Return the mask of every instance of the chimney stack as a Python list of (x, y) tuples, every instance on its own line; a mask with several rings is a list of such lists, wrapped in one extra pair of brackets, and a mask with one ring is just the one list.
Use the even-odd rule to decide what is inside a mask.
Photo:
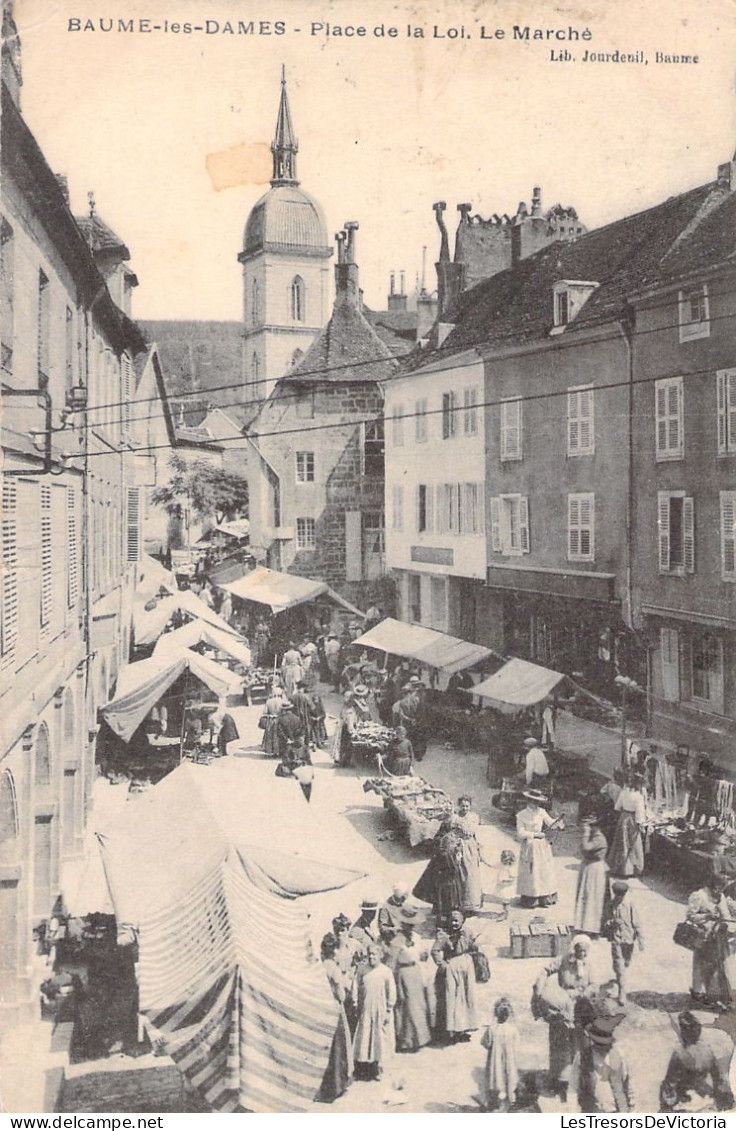
[(66, 175), (62, 174), (54, 174), (67, 207), (69, 207), (70, 201), (68, 182)]
[(349, 221), (344, 224), (344, 230), (336, 234), (336, 238), (338, 246), (338, 261), (335, 267), (335, 282), (336, 288), (335, 307), (342, 305), (349, 305), (359, 308), (360, 304), (360, 294), (358, 266), (355, 260), (355, 233), (359, 228), (358, 221)]
[(460, 290), (460, 283), (463, 265), (450, 262), (448, 234), (443, 215), (446, 208), (446, 202), (442, 201), (433, 205), (437, 224), (441, 234), (441, 244), (439, 258), (436, 264), (438, 283), (438, 316), (441, 321), (443, 316)]
[(542, 213), (541, 194), (541, 187), (536, 186), (533, 188), (532, 199), (532, 204), (531, 215), (534, 217), (541, 217)]

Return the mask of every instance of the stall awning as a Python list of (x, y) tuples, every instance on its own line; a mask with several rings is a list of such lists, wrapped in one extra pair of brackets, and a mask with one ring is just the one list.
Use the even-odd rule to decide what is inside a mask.
[(144, 607), (151, 602), (137, 595), (134, 610), (134, 632), (136, 645), (144, 645), (154, 643), (162, 633), (174, 613), (180, 610), (192, 617), (201, 620), (227, 634), (237, 636), (233, 629), (190, 590), (181, 590), (156, 602), (155, 606), (151, 609)]
[(535, 705), (545, 698), (565, 678), (565, 674), (536, 665), (527, 661), (514, 658), (507, 663), (498, 672), (472, 689), (474, 694), (488, 701), (504, 713), (512, 713)]
[(152, 708), (175, 681), (187, 668), (208, 687), (218, 697), (239, 693), (242, 689), (242, 680), (223, 666), (184, 648), (170, 654), (166, 652), (126, 666), (122, 671), (118, 680), (115, 698), (101, 711), (112, 730), (127, 743)]
[(144, 554), (136, 569), (136, 592), (148, 596), (152, 596), (162, 588), (171, 594), (178, 593), (178, 586), (174, 574), (166, 569), (162, 564), (148, 554)]
[(363, 619), (364, 614), (334, 591), (324, 582), (291, 574), (283, 573), (263, 567), (258, 567), (236, 580), (219, 586), (241, 599), (252, 601), (269, 606), (274, 614), (313, 600), (325, 595)]
[(354, 643), (405, 658), (414, 660), (424, 665), (449, 673), (464, 670), (494, 655), (491, 649), (425, 627), (408, 624), (391, 618), (387, 618), (357, 638)]
[(247, 667), (251, 666), (251, 650), (229, 633), (225, 633), (201, 620), (197, 619), (171, 632), (165, 633), (160, 637), (154, 650), (154, 657), (181, 648), (188, 649), (199, 643), (206, 643), (227, 654)]

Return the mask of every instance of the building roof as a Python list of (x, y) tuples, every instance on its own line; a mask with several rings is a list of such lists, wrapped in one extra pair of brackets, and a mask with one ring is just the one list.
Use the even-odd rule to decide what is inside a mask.
[[(225, 405), (238, 398), (242, 371), (242, 323), (234, 321), (217, 321), (164, 320), (140, 322), (140, 326), (147, 339), (157, 344), (169, 398), (175, 403), (178, 395), (187, 394), (186, 415), (188, 424), (197, 424), (206, 413), (208, 405), (218, 403)], [(247, 396), (247, 389), (241, 394), (244, 401)], [(202, 393), (201, 397), (193, 397), (191, 393)]]
[(395, 311), (375, 311), (363, 306), (362, 310), (363, 314), (378, 336), (394, 356), (400, 356), (408, 353), (415, 347), (418, 323), (418, 314), (417, 310)]
[(356, 382), (378, 382), (386, 379), (396, 368), (396, 362), (392, 353), (356, 306), (346, 302), (336, 305), (330, 320), (315, 339), (311, 347), (289, 374), (282, 378), (280, 383), (328, 382), (333, 383)]
[(125, 244), (95, 211), (91, 215), (76, 217), (76, 221), (88, 245), (93, 253), (114, 251), (118, 253), (120, 260), (130, 260), (130, 252)]
[[(727, 193), (712, 182), (669, 199), (659, 205), (590, 232), (571, 243), (557, 242), (461, 294), (443, 320), (455, 325), (436, 355), (444, 355), (479, 346), (508, 347), (546, 338), (553, 326), (553, 286), (563, 280), (584, 280), (599, 283), (573, 321), (565, 329), (566, 336), (622, 315), (626, 310), (628, 294), (659, 279), (666, 256), (683, 232), (710, 213), (715, 192), (725, 201)], [(424, 365), (429, 354), (415, 354), (416, 365)]]
[(273, 186), (254, 206), (244, 227), (243, 254), (249, 256), (263, 250), (290, 251), (300, 254), (311, 253), (327, 258), (332, 254), (328, 241), (325, 219), (320, 207), (312, 197), (294, 183)]

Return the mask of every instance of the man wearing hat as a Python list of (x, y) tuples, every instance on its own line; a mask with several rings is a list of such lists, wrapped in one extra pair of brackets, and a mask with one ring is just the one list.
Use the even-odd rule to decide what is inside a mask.
[(626, 1004), (626, 989), (627, 973), (633, 956), (634, 944), (638, 945), (639, 950), (644, 950), (644, 937), (640, 918), (629, 889), (629, 885), (625, 880), (617, 879), (611, 883), (612, 898), (608, 911), (608, 916), (604, 926), (604, 934), (611, 942), (612, 963), (618, 987), (618, 998), (621, 1005)]
[(535, 738), (528, 735), (524, 740), (524, 745), (526, 749), (524, 777), (527, 785), (536, 788), (544, 788), (549, 782), (549, 766), (545, 755)]
[(400, 933), (401, 927), (400, 915), (409, 893), (408, 885), (399, 883), (393, 886), (392, 893), (381, 906), (378, 912), (378, 925), (381, 937), (385, 944), (389, 946), (395, 937)]
[(279, 753), (285, 768), (293, 772), (295, 766), (308, 760), (305, 742), (304, 728), (290, 700), (284, 698), (277, 720), (276, 728), (278, 739)]
[(620, 1049), (615, 1046), (615, 1030), (624, 1018), (624, 1013), (610, 1018), (597, 1018), (585, 1027), (585, 1043), (573, 1060), (570, 1081), (570, 1092), (577, 1097), (580, 1111), (586, 1113), (630, 1112), (634, 1110), (635, 1100), (627, 1061)]
[(402, 696), (394, 705), (392, 709), (392, 724), (394, 728), (401, 726), (405, 727), (409, 739), (412, 745), (415, 759), (421, 762), (426, 752), (427, 744), (424, 723), (424, 711), (421, 693), (423, 686), (418, 676), (414, 675), (402, 686)]
[(378, 907), (378, 901), (372, 897), (366, 897), (361, 901), (359, 917), (352, 926), (348, 936), (360, 945), (360, 956), (362, 964), (366, 961), (368, 948), (370, 944), (380, 943), (380, 933), (377, 919)]

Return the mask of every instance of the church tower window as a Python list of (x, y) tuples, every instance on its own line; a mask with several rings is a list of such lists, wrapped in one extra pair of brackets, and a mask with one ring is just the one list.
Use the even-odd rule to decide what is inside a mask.
[(260, 316), (260, 293), (258, 280), (254, 278), (252, 285), (252, 321), (254, 325), (258, 323)]
[(296, 276), (293, 280), (291, 286), (291, 317), (293, 321), (304, 322), (304, 309), (305, 291), (304, 282), (301, 276)]

